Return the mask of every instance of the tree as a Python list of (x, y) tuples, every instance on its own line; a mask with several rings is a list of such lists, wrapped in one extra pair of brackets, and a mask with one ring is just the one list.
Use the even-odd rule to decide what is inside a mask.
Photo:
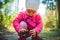
[(58, 22), (58, 28), (60, 28), (60, 0), (55, 0), (57, 1), (58, 11), (58, 20), (59, 24)]

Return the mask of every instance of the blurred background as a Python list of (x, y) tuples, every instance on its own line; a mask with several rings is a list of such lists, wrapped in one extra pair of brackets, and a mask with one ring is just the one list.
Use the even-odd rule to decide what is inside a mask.
[[(44, 25), (42, 32), (39, 34), (40, 38), (41, 36), (43, 40), (60, 40), (60, 0), (40, 0), (40, 6), (38, 10), (38, 11), (42, 17)], [(25, 11), (25, 0), (0, 0), (0, 40), (17, 40), (18, 38), (18, 36), (16, 32), (13, 27), (13, 23), (12, 25), (14, 19), (18, 14), (18, 12)]]

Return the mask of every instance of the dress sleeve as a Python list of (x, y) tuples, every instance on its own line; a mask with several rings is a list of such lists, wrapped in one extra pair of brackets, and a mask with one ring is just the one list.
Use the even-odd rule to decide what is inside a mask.
[(17, 32), (21, 29), (23, 28), (20, 26), (20, 22), (23, 17), (22, 13), (20, 12), (17, 17), (13, 20), (13, 26)]
[(43, 26), (42, 18), (39, 14), (36, 19), (37, 19), (37, 26), (32, 30), (35, 30), (38, 35), (42, 30)]

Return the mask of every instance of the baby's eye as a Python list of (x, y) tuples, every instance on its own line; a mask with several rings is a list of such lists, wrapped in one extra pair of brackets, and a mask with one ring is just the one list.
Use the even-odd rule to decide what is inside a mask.
[(32, 12), (35, 13), (35, 11)]
[(32, 14), (33, 13), (37, 12), (35, 10), (31, 10)]
[(35, 13), (37, 11), (27, 9), (27, 12), (30, 13)]

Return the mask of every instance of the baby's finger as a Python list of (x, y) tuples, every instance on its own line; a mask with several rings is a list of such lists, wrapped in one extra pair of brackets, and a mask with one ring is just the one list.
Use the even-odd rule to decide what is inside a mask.
[(35, 32), (30, 32), (30, 34), (33, 34)]
[(32, 37), (36, 37), (36, 35), (35, 34), (31, 34)]
[(34, 34), (35, 33), (30, 34), (33, 36)]
[(30, 32), (33, 32), (33, 30), (30, 30)]
[(33, 30), (30, 30), (30, 32), (33, 32)]
[(31, 34), (31, 36), (35, 36), (35, 34)]

